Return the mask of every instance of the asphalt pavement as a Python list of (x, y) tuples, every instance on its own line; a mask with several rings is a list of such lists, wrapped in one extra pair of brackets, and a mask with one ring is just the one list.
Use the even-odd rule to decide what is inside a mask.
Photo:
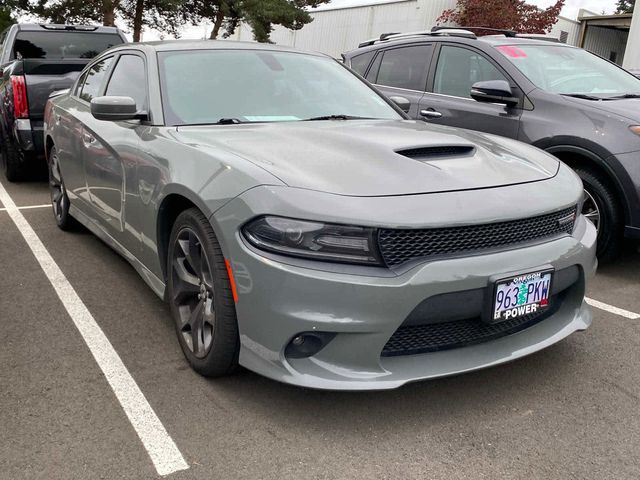
[[(129, 265), (93, 235), (84, 230), (68, 234), (57, 229), (52, 216), (46, 182), (15, 184), (0, 182), (106, 336), (189, 467), (163, 477), (177, 479), (640, 479), (640, 320), (595, 308), (592, 327), (532, 356), (502, 366), (451, 378), (411, 384), (394, 391), (361, 393), (321, 392), (284, 385), (243, 370), (235, 376), (216, 380), (203, 379), (189, 368), (180, 350), (167, 306), (156, 297)], [(23, 236), (4, 208), (0, 216), (0, 479), (148, 479), (160, 477), (139, 434)], [(589, 298), (632, 312), (640, 312), (640, 253), (631, 245), (621, 261), (601, 268), (588, 288)]]

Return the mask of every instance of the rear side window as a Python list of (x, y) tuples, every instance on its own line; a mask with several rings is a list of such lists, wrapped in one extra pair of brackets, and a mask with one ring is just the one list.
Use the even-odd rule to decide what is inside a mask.
[(473, 84), (480, 81), (499, 80), (509, 81), (490, 61), (476, 51), (459, 47), (443, 46), (438, 59), (433, 90), (436, 93), (458, 97), (471, 98), (470, 92)]
[(124, 42), (118, 34), (104, 34), (89, 32), (50, 31), (24, 31), (18, 33), (14, 44), (12, 58), (17, 59), (90, 59), (96, 56), (111, 46), (122, 44)]
[(136, 55), (127, 54), (121, 56), (116, 65), (106, 90), (105, 95), (110, 96), (127, 96), (134, 99), (139, 110), (143, 110), (147, 108), (146, 80), (144, 59)]
[(431, 58), (432, 45), (417, 45), (384, 51), (375, 84), (398, 88), (424, 91), (426, 84), (427, 63)]
[(82, 86), (80, 88), (80, 98), (90, 103), (93, 98), (98, 95), (112, 60), (112, 58), (108, 58), (92, 66), (91, 68), (84, 77)]
[(353, 57), (351, 61), (351, 68), (359, 74), (364, 77), (366, 73), (368, 67), (376, 51), (372, 51), (367, 53), (366, 53)]

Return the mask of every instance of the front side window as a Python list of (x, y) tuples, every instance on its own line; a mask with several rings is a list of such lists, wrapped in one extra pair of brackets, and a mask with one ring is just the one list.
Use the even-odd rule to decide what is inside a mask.
[(258, 50), (219, 50), (164, 51), (158, 54), (164, 115), (169, 125), (210, 124), (232, 120), (236, 123), (292, 121), (306, 120), (333, 115), (382, 119), (401, 119), (400, 115), (378, 94), (342, 65), (328, 57), (289, 52)]
[(108, 58), (92, 66), (85, 75), (83, 83), (80, 90), (80, 99), (90, 103), (93, 97), (98, 96), (110, 64), (113, 58)]
[(497, 80), (508, 80), (491, 62), (478, 52), (465, 48), (444, 45), (441, 49), (438, 60), (434, 82), (433, 92), (446, 95), (465, 98), (471, 98), (470, 91), (474, 83), (482, 81)]
[(508, 60), (512, 63), (536, 86), (548, 92), (567, 95), (576, 94), (589, 95), (603, 98), (628, 94), (640, 94), (640, 80), (629, 73), (599, 57), (582, 49), (568, 47), (556, 45), (500, 45), (495, 48)]
[(384, 52), (380, 65), (375, 83), (380, 85), (411, 90), (424, 91), (426, 84), (426, 79), (427, 63), (431, 57), (432, 45), (417, 45), (407, 47), (391, 49)]
[(136, 55), (125, 54), (120, 57), (113, 71), (106, 90), (105, 95), (110, 96), (127, 96), (133, 98), (139, 111), (147, 109), (147, 96), (145, 66), (144, 60), (140, 57)]

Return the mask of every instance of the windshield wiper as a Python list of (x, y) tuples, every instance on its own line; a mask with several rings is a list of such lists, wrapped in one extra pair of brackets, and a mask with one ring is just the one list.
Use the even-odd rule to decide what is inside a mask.
[(638, 93), (634, 93), (630, 94), (625, 94), (608, 97), (604, 98), (604, 100), (608, 100), (627, 99), (640, 98), (640, 94)]
[(598, 101), (603, 99), (602, 98), (586, 94), (576, 93), (570, 93), (568, 94), (561, 94), (559, 95), (575, 98)]
[(302, 121), (312, 121), (333, 120), (344, 120), (367, 119), (374, 119), (371, 117), (365, 117), (355, 116), (343, 114), (333, 114), (335, 115), (330, 115), (314, 117), (305, 119)]
[(237, 124), (246, 123), (236, 118), (222, 118), (213, 124), (216, 125), (226, 125)]

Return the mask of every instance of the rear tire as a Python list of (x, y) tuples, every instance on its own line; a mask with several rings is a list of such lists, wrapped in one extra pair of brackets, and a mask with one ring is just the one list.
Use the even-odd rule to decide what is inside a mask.
[(66, 231), (74, 230), (78, 225), (75, 219), (69, 213), (70, 203), (63, 180), (56, 148), (52, 147), (48, 155), (49, 186), (54, 217), (57, 225), (61, 230)]
[(581, 177), (587, 195), (583, 214), (598, 224), (597, 254), (599, 262), (604, 264), (612, 261), (620, 255), (624, 239), (624, 221), (623, 212), (614, 189), (606, 179), (596, 172), (585, 168), (576, 168), (575, 172)]
[(6, 135), (3, 135), (1, 148), (3, 169), (6, 179), (12, 183), (20, 181), (24, 179), (24, 154), (18, 150)]
[(176, 331), (183, 353), (195, 371), (206, 377), (221, 377), (232, 373), (237, 369), (240, 344), (234, 300), (224, 258), (219, 243), (207, 218), (195, 207), (181, 213), (174, 223), (170, 239), (167, 261), (167, 296), (175, 323)]

